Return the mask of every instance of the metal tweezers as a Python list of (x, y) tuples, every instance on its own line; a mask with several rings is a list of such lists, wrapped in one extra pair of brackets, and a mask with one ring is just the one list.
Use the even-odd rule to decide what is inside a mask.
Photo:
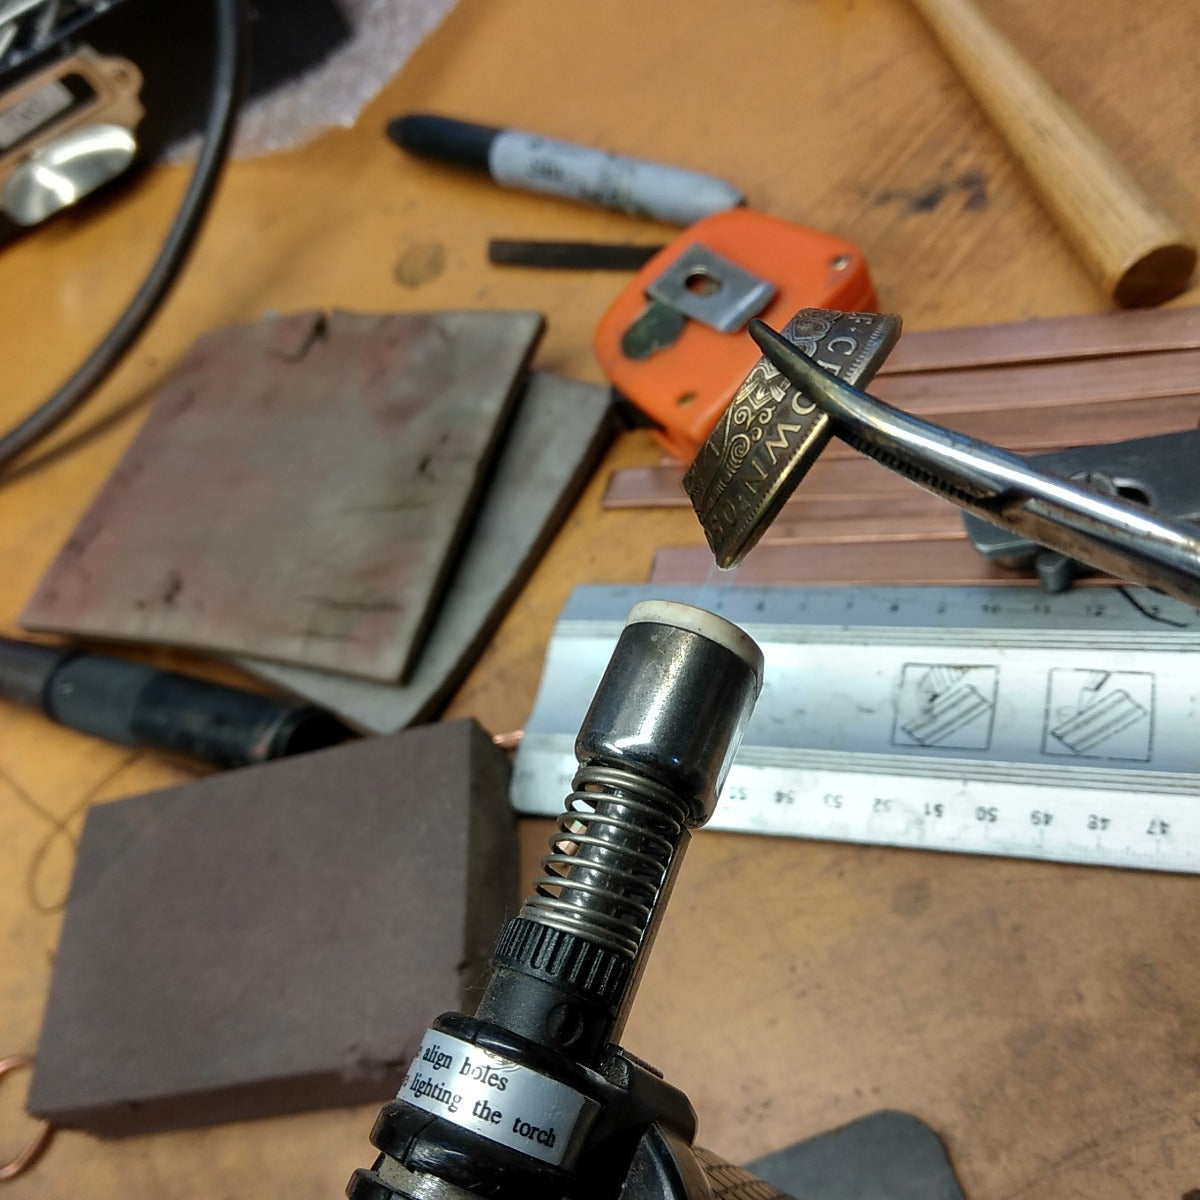
[(1200, 528), (1166, 518), (1118, 497), (1112, 497), (1038, 470), (1016, 454), (910, 415), (837, 379), (763, 322), (754, 319), (748, 327), (752, 337), (775, 368), (826, 414), (836, 435), (853, 448), (931, 492), (988, 521), (1116, 577), (1157, 590), (1200, 609)]

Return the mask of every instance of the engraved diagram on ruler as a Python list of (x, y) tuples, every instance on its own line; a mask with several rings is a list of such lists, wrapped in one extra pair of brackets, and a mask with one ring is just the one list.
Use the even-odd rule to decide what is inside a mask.
[(1043, 754), (1058, 756), (1150, 761), (1152, 744), (1154, 699), (1154, 677), (1152, 673), (1056, 668), (1049, 672), (1042, 746)]
[(916, 746), (966, 750), (988, 750), (991, 742), (999, 672), (996, 666), (910, 662), (903, 665), (897, 692), (891, 742), (895, 746)]

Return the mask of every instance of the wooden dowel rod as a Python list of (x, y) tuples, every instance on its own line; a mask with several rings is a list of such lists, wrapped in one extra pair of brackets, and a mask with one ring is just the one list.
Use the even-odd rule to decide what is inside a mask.
[(1049, 211), (1110, 299), (1122, 307), (1157, 304), (1186, 288), (1196, 264), (1196, 245), (1181, 228), (1150, 199), (1130, 173), (1096, 135), (969, 0), (912, 0), (965, 82), (1025, 168)]

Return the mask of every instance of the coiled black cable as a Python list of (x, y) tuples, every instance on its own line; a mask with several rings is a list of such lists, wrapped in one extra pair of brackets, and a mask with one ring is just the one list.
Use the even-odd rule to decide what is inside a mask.
[(245, 0), (214, 0), (216, 23), (213, 87), (201, 147), (188, 185), (175, 218), (150, 269), (128, 306), (80, 367), (35, 411), (0, 437), (0, 468), (24, 451), (74, 411), (112, 371), (158, 309), (184, 265), (206, 215), (224, 163), (235, 127), (246, 63), (247, 22)]

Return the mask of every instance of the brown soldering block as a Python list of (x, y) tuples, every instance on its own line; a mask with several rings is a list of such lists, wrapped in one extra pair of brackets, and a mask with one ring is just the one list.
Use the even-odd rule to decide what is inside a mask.
[(439, 1012), (470, 1006), (496, 935), (516, 903), (517, 853), (508, 796), (509, 762), (474, 721), (429, 726), (203, 779), (195, 783), (93, 807), (84, 826), (28, 1102), (30, 1112), (60, 1126), (118, 1136), (384, 1099), (393, 1094), (424, 1028)]

